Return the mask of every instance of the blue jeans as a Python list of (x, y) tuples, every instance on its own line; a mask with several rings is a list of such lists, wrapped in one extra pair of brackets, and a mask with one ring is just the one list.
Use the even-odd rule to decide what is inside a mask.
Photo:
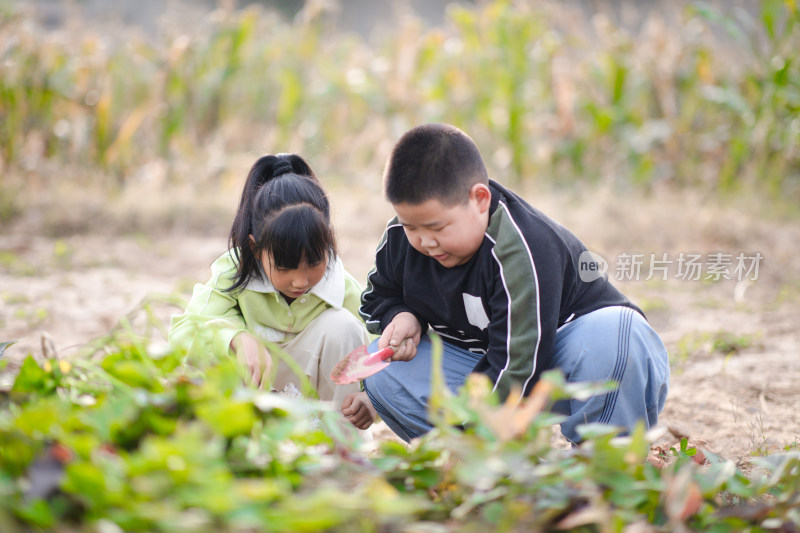
[[(557, 402), (552, 410), (566, 416), (561, 425), (562, 434), (573, 443), (581, 441), (575, 427), (585, 423), (604, 423), (620, 427), (627, 432), (642, 420), (648, 429), (655, 425), (666, 400), (670, 373), (666, 350), (660, 338), (640, 314), (628, 307), (606, 307), (580, 317), (564, 325), (557, 331), (552, 367), (562, 369), (568, 382), (601, 382), (613, 379), (620, 386), (611, 392), (594, 396), (585, 401), (567, 400)], [(395, 362), (364, 381), (364, 389), (379, 415), (398, 436), (407, 441), (426, 433), (433, 427), (427, 419), (427, 408), (430, 389), (431, 343), (424, 337), (418, 346), (416, 356), (409, 362)], [(443, 369), (448, 387), (456, 393), (481, 356), (443, 342)], [(370, 350), (376, 349), (376, 340)]]

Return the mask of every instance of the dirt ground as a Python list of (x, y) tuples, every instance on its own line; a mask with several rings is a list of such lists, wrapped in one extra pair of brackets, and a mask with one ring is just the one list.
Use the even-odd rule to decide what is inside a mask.
[[(798, 221), (765, 216), (769, 208), (738, 205), (712, 206), (705, 198), (684, 193), (621, 198), (615, 193), (597, 191), (588, 200), (563, 193), (532, 193), (525, 194), (535, 204), (578, 234), (589, 248), (609, 260), (609, 274), (618, 286), (640, 305), (668, 347), (672, 366), (671, 391), (659, 424), (668, 429), (660, 443), (673, 443), (683, 434), (692, 442), (729, 459), (745, 461), (749, 456), (800, 448), (800, 321), (800, 260), (793, 250), (800, 237)], [(31, 236), (22, 228), (0, 234), (0, 341), (18, 340), (3, 356), (16, 362), (29, 353), (42, 358), (42, 334), (50, 335), (60, 357), (74, 357), (85, 343), (104, 334), (149, 295), (189, 296), (193, 283), (207, 281), (210, 263), (226, 248), (226, 229), (200, 236), (177, 232), (146, 236), (103, 235), (98, 232), (55, 238)], [(392, 211), (376, 192), (339, 188), (331, 191), (341, 256), (350, 271), (363, 283), (370, 268), (375, 245)], [(719, 253), (751, 257), (760, 252), (759, 273), (739, 282), (731, 264), (728, 277), (719, 281), (682, 279), (678, 275), (678, 258), (689, 253)], [(671, 260), (666, 282), (660, 275), (647, 279), (647, 261), (639, 278), (623, 279), (618, 266), (635, 253)], [(165, 324), (178, 307), (163, 301), (154, 307)]]

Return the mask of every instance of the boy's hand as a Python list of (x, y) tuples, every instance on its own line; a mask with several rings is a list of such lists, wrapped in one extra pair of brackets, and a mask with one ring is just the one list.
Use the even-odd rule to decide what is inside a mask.
[(237, 359), (248, 371), (248, 377), (251, 382), (260, 388), (263, 388), (269, 385), (272, 366), (272, 360), (270, 355), (262, 341), (250, 333), (243, 332), (236, 335), (232, 340), (230, 346), (236, 355)]
[(420, 341), (421, 333), (421, 325), (415, 316), (409, 312), (401, 312), (396, 315), (385, 329), (378, 342), (378, 347), (382, 349), (388, 346), (394, 347), (394, 352), (391, 357), (384, 360), (388, 362), (393, 361), (408, 361), (414, 358), (416, 354), (416, 348)]
[(372, 405), (366, 393), (366, 392), (351, 393), (345, 397), (342, 404), (342, 412), (346, 419), (359, 429), (363, 430), (369, 428), (374, 421), (377, 415), (375, 408)]

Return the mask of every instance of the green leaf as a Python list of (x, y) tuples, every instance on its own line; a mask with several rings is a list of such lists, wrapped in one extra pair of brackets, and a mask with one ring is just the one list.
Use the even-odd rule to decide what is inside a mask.
[(744, 118), (746, 118), (752, 115), (752, 111), (748, 102), (742, 95), (737, 88), (733, 87), (707, 86), (703, 88), (702, 93), (705, 99), (711, 102), (726, 106), (740, 115)]
[(203, 404), (197, 408), (197, 416), (207, 423), (216, 432), (226, 437), (233, 437), (239, 435), (249, 434), (253, 425), (257, 420), (253, 404), (249, 402), (239, 401), (228, 398), (221, 398), (215, 401)]
[(126, 428), (134, 424), (141, 410), (127, 397), (119, 398), (105, 398), (90, 410), (81, 411), (82, 421), (88, 426), (92, 428), (102, 441), (108, 442), (113, 440)]
[(19, 430), (35, 438), (40, 438), (52, 436), (57, 427), (68, 411), (68, 406), (56, 397), (43, 398), (39, 401), (30, 403), (23, 408), (16, 420), (16, 425)]
[(65, 471), (65, 477), (62, 483), (62, 488), (65, 492), (73, 494), (81, 499), (91, 507), (98, 507), (103, 506), (106, 500), (105, 495), (107, 489), (103, 471), (97, 466), (89, 462), (80, 461), (76, 461), (67, 465)]
[(774, 40), (776, 37), (776, 28), (779, 22), (786, 19), (785, 0), (763, 0), (760, 2), (761, 6), (761, 20), (764, 27), (770, 40)]
[(742, 41), (746, 39), (745, 35), (741, 28), (732, 18), (721, 13), (714, 7), (710, 4), (706, 2), (697, 2), (691, 6), (695, 13), (706, 20), (716, 24), (720, 24), (729, 35), (737, 40)]
[(702, 475), (698, 476), (697, 480), (701, 490), (705, 494), (710, 495), (715, 494), (737, 474), (736, 465), (731, 461), (724, 461), (712, 464)]
[(55, 523), (55, 518), (51, 510), (46, 501), (38, 499), (21, 506), (16, 512), (18, 516), (27, 522), (42, 528), (51, 528)]
[(102, 365), (105, 370), (112, 376), (118, 379), (122, 382), (133, 387), (140, 387), (151, 391), (158, 383), (154, 374), (148, 366), (138, 361), (126, 360), (119, 358), (111, 361), (109, 357)]
[(430, 395), (428, 405), (428, 415), (430, 420), (438, 427), (446, 427), (464, 420), (457, 421), (453, 419), (453, 413), (449, 406), (452, 405), (452, 394), (447, 386), (442, 367), (443, 353), (442, 342), (440, 337), (434, 333), (430, 333), (431, 349), (431, 366)]
[(32, 355), (28, 355), (24, 360), (16, 379), (12, 388), (12, 393), (45, 393), (50, 392), (55, 389), (56, 384), (51, 375), (38, 365)]

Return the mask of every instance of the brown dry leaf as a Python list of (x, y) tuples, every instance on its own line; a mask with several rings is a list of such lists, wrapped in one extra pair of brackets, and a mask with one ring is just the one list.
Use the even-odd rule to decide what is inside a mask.
[(50, 334), (46, 332), (41, 332), (41, 346), (43, 357), (46, 359), (58, 359), (58, 352), (56, 348), (55, 342)]
[(716, 511), (714, 515), (721, 519), (734, 518), (738, 518), (745, 521), (754, 522), (760, 522), (767, 518), (771, 509), (771, 505), (764, 503), (747, 503), (739, 505), (725, 507)]
[(681, 520), (685, 520), (694, 515), (699, 511), (703, 501), (703, 496), (697, 484), (693, 482), (689, 484), (685, 504), (680, 516)]
[(644, 521), (627, 524), (622, 531), (622, 533), (656, 533), (658, 530), (652, 525)]
[(591, 505), (583, 508), (568, 515), (556, 524), (556, 528), (562, 530), (571, 530), (583, 526), (595, 524), (604, 524), (608, 522), (609, 518), (608, 510), (604, 508), (595, 505)]
[(484, 419), (491, 428), (500, 441), (507, 441), (522, 435), (536, 416), (543, 411), (546, 406), (553, 387), (549, 382), (540, 381), (535, 385), (528, 398), (521, 398), (521, 388), (515, 387), (511, 392), (503, 405), (498, 408), (488, 408), (484, 406), (477, 406), (478, 410), (484, 415)]
[(651, 448), (647, 458), (647, 462), (654, 466), (658, 468), (662, 468), (666, 466), (669, 462), (668, 457), (668, 451), (662, 447), (658, 446), (651, 447)]
[(667, 488), (664, 494), (664, 503), (665, 511), (671, 520), (681, 523), (698, 512), (703, 502), (703, 496), (698, 486), (692, 479), (690, 469), (686, 468), (679, 472), (669, 480)]

